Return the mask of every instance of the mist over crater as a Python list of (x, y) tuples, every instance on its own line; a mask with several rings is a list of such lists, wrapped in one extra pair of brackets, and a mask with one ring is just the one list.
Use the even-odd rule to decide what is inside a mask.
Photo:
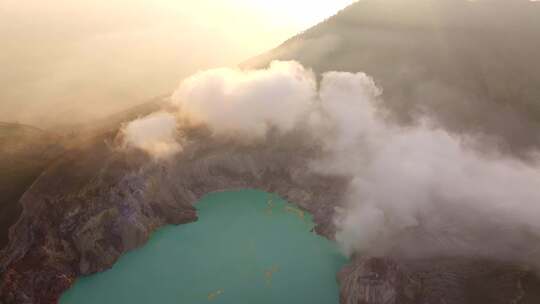
[[(305, 144), (314, 151), (305, 159), (309, 173), (325, 176), (339, 176), (348, 181), (341, 202), (328, 202), (328, 206), (337, 206), (333, 220), (337, 228), (335, 237), (347, 254), (387, 255), (391, 253), (411, 257), (426, 257), (442, 255), (467, 255), (525, 261), (536, 265), (537, 248), (530, 243), (540, 236), (538, 221), (540, 193), (536, 190), (540, 179), (540, 166), (500, 153), (486, 154), (474, 144), (482, 138), (448, 132), (426, 115), (416, 125), (406, 127), (388, 119), (380, 109), (384, 88), (378, 87), (370, 76), (363, 73), (333, 72), (324, 73), (319, 83), (312, 71), (296, 62), (281, 62), (275, 61), (265, 70), (220, 69), (201, 72), (183, 81), (171, 98), (172, 106), (168, 111), (141, 118), (123, 127), (124, 145), (138, 147), (159, 161), (162, 155), (156, 155), (153, 147), (189, 145), (188, 132), (194, 128), (206, 129), (211, 140), (228, 140), (240, 146), (280, 145), (280, 138), (296, 136), (299, 152)], [(168, 128), (169, 137), (158, 141), (152, 133), (136, 133), (133, 124), (141, 125), (146, 130), (153, 130), (158, 126)], [(487, 240), (486, 236), (496, 231), (499, 237)]]

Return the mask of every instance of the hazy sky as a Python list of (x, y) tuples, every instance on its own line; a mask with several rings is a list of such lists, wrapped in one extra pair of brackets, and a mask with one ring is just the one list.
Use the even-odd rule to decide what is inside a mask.
[(0, 0), (0, 41), (2, 48), (0, 57), (0, 121), (17, 121), (34, 124), (45, 125), (68, 121), (84, 120), (122, 109), (153, 96), (169, 92), (176, 87), (180, 79), (198, 70), (218, 66), (233, 65), (276, 46), (284, 40), (333, 14), (354, 0), (272, 0), (50, 0), (46, 1), (20, 0)]

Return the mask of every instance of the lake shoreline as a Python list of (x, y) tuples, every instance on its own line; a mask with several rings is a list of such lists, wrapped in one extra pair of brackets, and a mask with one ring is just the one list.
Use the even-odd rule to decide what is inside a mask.
[[(193, 205), (198, 206), (199, 221), (181, 226), (166, 226), (153, 233), (146, 245), (122, 257), (111, 270), (78, 280), (72, 288), (65, 293), (60, 303), (64, 304), (107, 303), (147, 303), (144, 299), (144, 294), (155, 294), (160, 303), (173, 303), (178, 300), (184, 303), (194, 303), (206, 300), (218, 303), (237, 303), (247, 300), (259, 303), (281, 303), (290, 299), (296, 299), (301, 303), (337, 304), (339, 300), (339, 289), (336, 279), (337, 273), (348, 261), (340, 254), (337, 244), (311, 232), (314, 225), (311, 215), (275, 194), (253, 189), (238, 189), (227, 191), (216, 191), (206, 195)], [(172, 281), (177, 288), (163, 288)], [(146, 278), (159, 278), (157, 283)], [(127, 283), (131, 290), (122, 290)], [(216, 245), (220, 252), (212, 250)], [(320, 286), (313, 291), (312, 286)]]

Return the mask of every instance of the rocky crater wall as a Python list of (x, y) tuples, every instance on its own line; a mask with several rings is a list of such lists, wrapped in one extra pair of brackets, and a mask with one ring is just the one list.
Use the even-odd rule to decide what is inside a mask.
[[(341, 204), (350, 181), (348, 177), (319, 175), (310, 170), (310, 160), (320, 152), (317, 146), (302, 134), (290, 134), (286, 136), (271, 136), (263, 142), (247, 145), (229, 140), (219, 140), (207, 135), (194, 133), (188, 137), (183, 152), (172, 159), (156, 162), (140, 152), (120, 150), (114, 143), (114, 135), (96, 138), (87, 144), (69, 152), (46, 171), (20, 199), (24, 209), (21, 219), (10, 229), (10, 242), (0, 257), (0, 303), (57, 303), (62, 293), (70, 287), (78, 277), (108, 270), (124, 253), (145, 244), (153, 231), (165, 225), (186, 223), (198, 220), (194, 203), (207, 193), (240, 188), (253, 188), (275, 193), (313, 214), (317, 233), (332, 239), (336, 231), (333, 222), (335, 208)], [(447, 304), (540, 303), (540, 280), (530, 269), (497, 261), (488, 261), (467, 257), (447, 257), (411, 260), (405, 260), (397, 256), (369, 257), (355, 256), (337, 277), (341, 287), (340, 302), (344, 304), (415, 304), (442, 303)]]

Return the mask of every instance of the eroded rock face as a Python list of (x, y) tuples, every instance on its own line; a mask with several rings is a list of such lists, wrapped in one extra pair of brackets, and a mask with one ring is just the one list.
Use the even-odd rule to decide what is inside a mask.
[(340, 202), (348, 181), (343, 178), (312, 174), (308, 168), (310, 155), (316, 153), (313, 147), (298, 149), (298, 138), (279, 138), (279, 143), (271, 140), (264, 143), (249, 146), (227, 142), (218, 142), (209, 137), (198, 138), (186, 144), (184, 152), (170, 161), (156, 162), (135, 151), (119, 151), (106, 142), (106, 138), (97, 139), (87, 146), (70, 152), (61, 160), (48, 169), (22, 198), (23, 214), (18, 222), (10, 231), (11, 240), (0, 261), (2, 280), (0, 286), (0, 303), (56, 303), (62, 292), (69, 288), (77, 277), (102, 271), (111, 267), (123, 253), (143, 245), (155, 229), (168, 224), (181, 224), (195, 221), (197, 217), (193, 203), (209, 192), (242, 188), (254, 188), (278, 194), (312, 213), (320, 234), (330, 237), (335, 233), (332, 218), (336, 204)]
[(393, 260), (388, 258), (354, 258), (352, 262), (343, 268), (339, 274), (338, 279), (340, 283), (340, 303), (345, 304), (364, 304), (379, 303), (383, 304), (404, 303), (413, 303), (418, 292), (417, 286), (408, 278), (404, 274), (397, 263)]
[(536, 135), (540, 125), (540, 86), (540, 61), (531, 59), (540, 47), (540, 5), (537, 1), (521, 0), (483, 0), (479, 1), (459, 0), (364, 0), (356, 2), (336, 15), (290, 39), (281, 46), (245, 63), (246, 67), (265, 67), (273, 60), (295, 60), (321, 73), (332, 71), (362, 72), (370, 75), (383, 90), (380, 106), (389, 118), (406, 126), (417, 124), (418, 118), (428, 115), (431, 120), (449, 132), (483, 139), (482, 146), (527, 159), (535, 155), (540, 146), (540, 137)]
[(28, 187), (36, 180), (44, 169), (55, 159), (61, 155), (63, 148), (60, 138), (55, 135), (33, 127), (24, 125), (0, 122), (0, 250), (6, 246), (8, 241), (8, 229), (16, 222), (22, 211), (22, 209), (18, 202), (20, 198), (25, 192)]
[[(320, 151), (301, 134), (272, 137), (257, 144), (246, 145), (196, 134), (190, 136), (184, 146), (184, 151), (172, 160), (157, 162), (138, 152), (118, 150), (112, 142), (113, 136), (102, 137), (83, 147), (69, 152), (45, 172), (22, 198), (23, 214), (18, 222), (10, 231), (10, 243), (0, 256), (0, 303), (57, 303), (62, 293), (71, 286), (77, 277), (103, 271), (109, 268), (126, 252), (143, 245), (155, 229), (168, 224), (182, 224), (195, 221), (197, 216), (193, 203), (209, 192), (245, 188), (253, 188), (275, 193), (313, 214), (317, 233), (332, 239), (336, 231), (333, 222), (335, 209), (343, 200), (349, 181), (347, 177), (319, 175), (309, 169), (310, 162)], [(540, 281), (531, 271), (502, 263), (468, 258), (403, 260), (399, 258), (370, 258), (354, 257), (338, 276), (341, 286), (341, 304), (447, 304), (540, 303)]]
[(540, 303), (540, 280), (532, 271), (510, 264), (499, 261), (461, 257), (408, 260), (385, 258), (378, 258), (356, 257), (340, 273), (338, 277), (341, 286), (340, 303), (347, 304), (444, 304)]

